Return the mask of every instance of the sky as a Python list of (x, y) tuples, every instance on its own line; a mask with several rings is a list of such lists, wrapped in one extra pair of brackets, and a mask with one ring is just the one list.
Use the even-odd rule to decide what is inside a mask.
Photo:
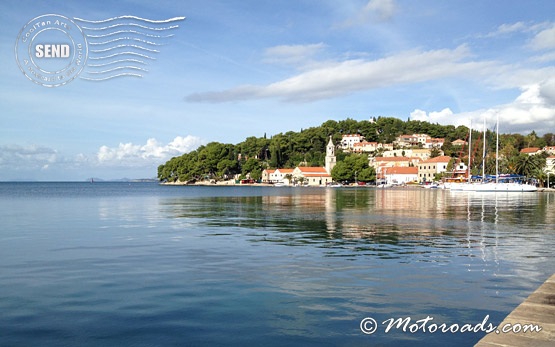
[[(7, 0), (1, 2), (0, 79), (0, 181), (21, 180), (54, 181), (82, 181), (92, 177), (107, 179), (156, 177), (156, 168), (170, 158), (188, 152), (210, 142), (239, 143), (249, 136), (264, 136), (316, 126), (328, 120), (364, 120), (380, 116), (427, 121), (442, 124), (482, 126), (483, 119), (492, 130), (498, 117), (501, 133), (555, 132), (555, 2), (551, 0), (513, 1), (441, 0), (305, 0), (101, 1), (47, 1)], [(74, 58), (36, 56), (32, 45), (66, 43), (69, 38), (87, 43), (86, 59), (66, 84), (50, 87), (35, 82), (24, 73), (25, 53), (38, 66), (50, 72)], [(22, 40), (37, 17), (47, 15), (70, 19), (76, 27), (39, 29), (33, 42)], [(106, 67), (117, 66), (119, 60), (107, 54), (117, 52), (137, 52), (109, 74), (106, 68), (93, 66), (93, 62), (106, 61)], [(136, 37), (127, 48), (116, 47), (131, 36)], [(135, 33), (113, 33), (121, 28)], [(106, 40), (97, 37), (98, 33), (106, 33)]]

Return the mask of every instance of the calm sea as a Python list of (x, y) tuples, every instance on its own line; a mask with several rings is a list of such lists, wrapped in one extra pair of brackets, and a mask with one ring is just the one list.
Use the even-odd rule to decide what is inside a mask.
[[(171, 187), (148, 183), (0, 183), (0, 346), (383, 346), (472, 346), (484, 333), (405, 332), (394, 328), (386, 334), (384, 320), (409, 317), (414, 321), (432, 316), (434, 324), (479, 324), (489, 314), (489, 322), (497, 324), (555, 271), (555, 195), (550, 193), (483, 194), (421, 189), (376, 190), (367, 188), (333, 189), (250, 187)], [(373, 335), (362, 334), (359, 323), (366, 317), (374, 318), (379, 326)]]

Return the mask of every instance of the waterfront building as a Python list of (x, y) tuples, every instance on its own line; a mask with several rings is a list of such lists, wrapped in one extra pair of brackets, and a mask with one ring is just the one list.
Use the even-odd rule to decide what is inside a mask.
[(304, 185), (313, 186), (323, 186), (328, 184), (332, 182), (331, 176), (324, 167), (306, 167), (298, 166), (293, 170), (292, 174), (295, 181), (300, 182), (302, 181)]
[(383, 177), (387, 183), (396, 185), (405, 184), (419, 180), (418, 179), (418, 167), (388, 167), (383, 169)]
[(295, 169), (288, 169), (281, 168), (277, 169), (267, 169), (263, 170), (262, 175), (262, 181), (266, 183), (283, 183), (288, 185), (293, 182), (290, 182), (287, 175), (291, 175), (291, 178), (294, 170)]
[(397, 167), (409, 167), (414, 166), (419, 163), (422, 159), (415, 157), (376, 157), (372, 158), (369, 158), (369, 166), (373, 167), (376, 172), (377, 178), (381, 179), (385, 178), (384, 174), (386, 168)]
[(417, 165), (418, 169), (418, 182), (428, 182), (433, 181), (436, 174), (439, 174), (447, 171), (447, 167), (452, 157), (446, 156), (441, 156), (433, 158), (421, 162)]
[(273, 175), (274, 175), (276, 170), (274, 169), (264, 169), (262, 172), (262, 182), (268, 183), (272, 182)]

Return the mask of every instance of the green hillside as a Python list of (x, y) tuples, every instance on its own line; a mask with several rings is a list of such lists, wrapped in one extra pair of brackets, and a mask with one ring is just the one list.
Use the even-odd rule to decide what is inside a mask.
[[(307, 166), (324, 166), (325, 148), (330, 135), (336, 144), (340, 143), (343, 134), (361, 134), (370, 142), (392, 143), (397, 136), (404, 134), (424, 133), (436, 138), (445, 138), (445, 143), (442, 149), (447, 155), (466, 160), (468, 153), (460, 148), (452, 146), (451, 142), (457, 139), (468, 140), (468, 127), (462, 126), (442, 125), (419, 121), (405, 121), (391, 117), (380, 117), (371, 121), (367, 120), (359, 121), (348, 119), (339, 121), (329, 120), (318, 126), (274, 135), (269, 139), (265, 134), (261, 137), (252, 136), (237, 144), (227, 144), (214, 142), (201, 146), (193, 151), (171, 159), (158, 167), (158, 180), (173, 182), (178, 180), (183, 182), (207, 179), (219, 180), (232, 178), (237, 174), (246, 175), (248, 172), (253, 179), (259, 179), (264, 168), (292, 168), (301, 164)], [(519, 154), (520, 149), (528, 147), (542, 147), (555, 144), (555, 135), (550, 133), (540, 137), (533, 132), (529, 135), (507, 134), (500, 135), (500, 147), (503, 158), (500, 165), (504, 172), (526, 174), (530, 176), (530, 166), (541, 166), (541, 162), (533, 165), (520, 162), (531, 160)], [(491, 153), (495, 153), (495, 133), (487, 131), (485, 138), (488, 148), (488, 158), (486, 162), (486, 168), (494, 167), (487, 163), (493, 159)], [(473, 147), (482, 149), (483, 136), (480, 131), (473, 131)], [(345, 161), (346, 157), (357, 156), (337, 150), (337, 162), (354, 162), (353, 159)], [(480, 162), (474, 164), (474, 170), (481, 166), (481, 151), (479, 152)], [(542, 165), (546, 165), (544, 156)]]

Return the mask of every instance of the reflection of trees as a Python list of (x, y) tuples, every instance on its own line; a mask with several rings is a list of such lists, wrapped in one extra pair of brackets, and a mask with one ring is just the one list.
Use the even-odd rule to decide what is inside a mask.
[(449, 191), (416, 189), (319, 189), (303, 188), (283, 191), (282, 195), (195, 198), (191, 199), (166, 199), (161, 207), (175, 218), (186, 219), (199, 227), (206, 228), (207, 233), (243, 233), (253, 242), (269, 242), (291, 246), (311, 245), (326, 249), (329, 254), (345, 254), (349, 256), (371, 252), (389, 256), (419, 253), (424, 246), (428, 252), (445, 244), (465, 244), (469, 228), (473, 228), (475, 222), (517, 225), (523, 220), (534, 225), (543, 226), (555, 223), (555, 215), (549, 214), (546, 199), (539, 199), (537, 194), (500, 194), (493, 196), (483, 195), (455, 194)]

